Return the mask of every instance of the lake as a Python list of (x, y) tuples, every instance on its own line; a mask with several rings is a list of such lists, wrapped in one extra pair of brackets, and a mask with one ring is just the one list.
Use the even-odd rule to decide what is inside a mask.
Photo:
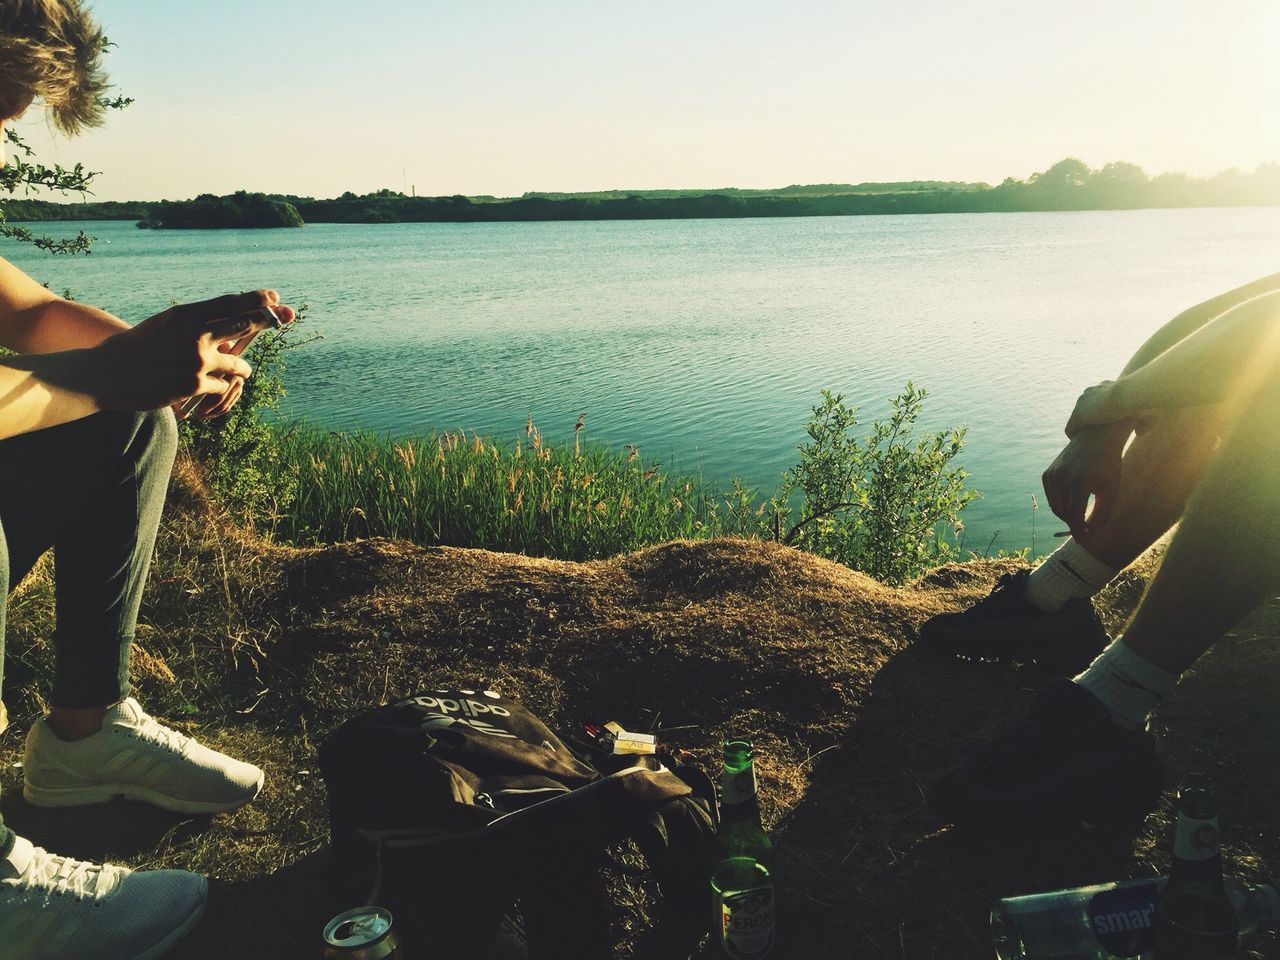
[(1082, 387), (1114, 376), (1145, 338), (1184, 307), (1280, 268), (1280, 208), (868, 217), (570, 223), (311, 225), (296, 230), (140, 231), (131, 223), (37, 224), (58, 236), (82, 228), (99, 239), (90, 257), (56, 258), (5, 240), (0, 253), (51, 286), (135, 322), (171, 303), (261, 286), (274, 286), (289, 303), (310, 305), (306, 326), (324, 338), (290, 354), (285, 412), (337, 430), (364, 427), (397, 435), (446, 427), (515, 439), (530, 416), (548, 437), (567, 438), (583, 413), (588, 437), (609, 445), (638, 444), (643, 456), (726, 485), (732, 476), (768, 489), (795, 459), (809, 409), (826, 387), (857, 405), (865, 423), (883, 414), (907, 379), (931, 392), (923, 413), (928, 427), (969, 426), (963, 464), (983, 498), (965, 511), (965, 546), (976, 551), (1054, 547), (1050, 533), (1063, 527), (1042, 507), (1038, 476), (1062, 445), (1061, 427)]

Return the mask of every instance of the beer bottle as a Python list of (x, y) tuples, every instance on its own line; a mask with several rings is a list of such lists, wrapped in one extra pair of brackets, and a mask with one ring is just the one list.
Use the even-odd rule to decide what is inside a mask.
[(739, 739), (725, 742), (720, 822), (717, 837), (718, 862), (712, 873), (711, 886), (715, 902), (714, 930), (723, 954), (733, 960), (760, 960), (770, 954), (775, 940), (775, 907), (772, 874), (772, 845), (761, 824), (751, 743)]
[[(1142, 880), (1121, 881), (1002, 899), (992, 908), (991, 925), (997, 960), (1108, 960), (1146, 955), (1153, 949), (1155, 904), (1168, 878), (1158, 877)], [(1253, 935), (1261, 926), (1280, 926), (1280, 892), (1268, 885), (1248, 886), (1232, 878), (1225, 878), (1224, 887), (1237, 916), (1241, 941)]]
[(1156, 901), (1154, 957), (1158, 960), (1230, 960), (1237, 955), (1239, 928), (1236, 913), (1224, 887), (1219, 841), (1216, 793), (1207, 778), (1197, 776), (1186, 779), (1178, 795), (1178, 812), (1173, 861), (1168, 881)]

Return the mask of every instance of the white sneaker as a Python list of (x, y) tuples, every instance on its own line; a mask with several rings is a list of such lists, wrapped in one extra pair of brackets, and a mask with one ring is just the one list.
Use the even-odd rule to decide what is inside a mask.
[(32, 726), (27, 737), (24, 758), (24, 798), (35, 807), (61, 807), (100, 803), (119, 797), (142, 801), (176, 812), (203, 814), (232, 810), (251, 801), (261, 789), (264, 773), (256, 767), (220, 754), (159, 723), (145, 713), (135, 699), (129, 698), (111, 708), (104, 719), (101, 731), (81, 741), (61, 741), (43, 718)]
[(166, 952), (194, 926), (205, 908), (208, 882), (199, 874), (170, 870), (135, 872), (123, 867), (89, 863), (52, 855), (19, 837), (9, 858), (0, 860), (0, 955), (9, 960), (152, 960)]

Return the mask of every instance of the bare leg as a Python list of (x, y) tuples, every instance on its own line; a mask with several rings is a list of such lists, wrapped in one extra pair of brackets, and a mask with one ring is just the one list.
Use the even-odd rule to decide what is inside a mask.
[(47, 720), (56, 735), (64, 741), (75, 741), (84, 739), (100, 731), (110, 705), (93, 708), (67, 708), (54, 705), (50, 709)]
[(1117, 570), (1127, 567), (1177, 522), (1200, 481), (1217, 445), (1220, 421), (1218, 413), (1199, 408), (1191, 411), (1177, 411), (1152, 423), (1130, 443), (1122, 461), (1120, 493), (1116, 505), (1106, 523), (1077, 540), (1093, 556)]
[(1145, 660), (1172, 673), (1181, 673), (1220, 637), (1264, 598), (1266, 591), (1280, 581), (1280, 371), (1275, 371), (1225, 432), (1223, 440), (1188, 505), (1181, 524), (1160, 569), (1124, 635), (1124, 644)]

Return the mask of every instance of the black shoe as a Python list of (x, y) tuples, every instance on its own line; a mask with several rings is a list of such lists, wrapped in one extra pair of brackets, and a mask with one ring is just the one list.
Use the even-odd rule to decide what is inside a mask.
[(1098, 828), (1110, 836), (1135, 836), (1147, 815), (1157, 804), (1163, 788), (1163, 768), (1157, 756), (1153, 738), (1145, 731), (1127, 731), (1116, 724), (1107, 709), (1086, 689), (1068, 680), (1056, 680), (1038, 697), (1026, 720), (1004, 737), (987, 746), (977, 757), (940, 778), (928, 791), (929, 808), (941, 820), (962, 827), (976, 827), (999, 835), (1019, 831), (1041, 833), (1068, 827)]
[(1110, 642), (1106, 632), (1090, 600), (1072, 600), (1056, 613), (1044, 612), (1024, 598), (1029, 571), (1002, 575), (989, 595), (964, 612), (934, 616), (921, 626), (918, 641), (921, 648), (936, 654), (971, 660), (1008, 664), (1020, 663), (1033, 664), (1055, 675), (1074, 676), (1090, 664)]

